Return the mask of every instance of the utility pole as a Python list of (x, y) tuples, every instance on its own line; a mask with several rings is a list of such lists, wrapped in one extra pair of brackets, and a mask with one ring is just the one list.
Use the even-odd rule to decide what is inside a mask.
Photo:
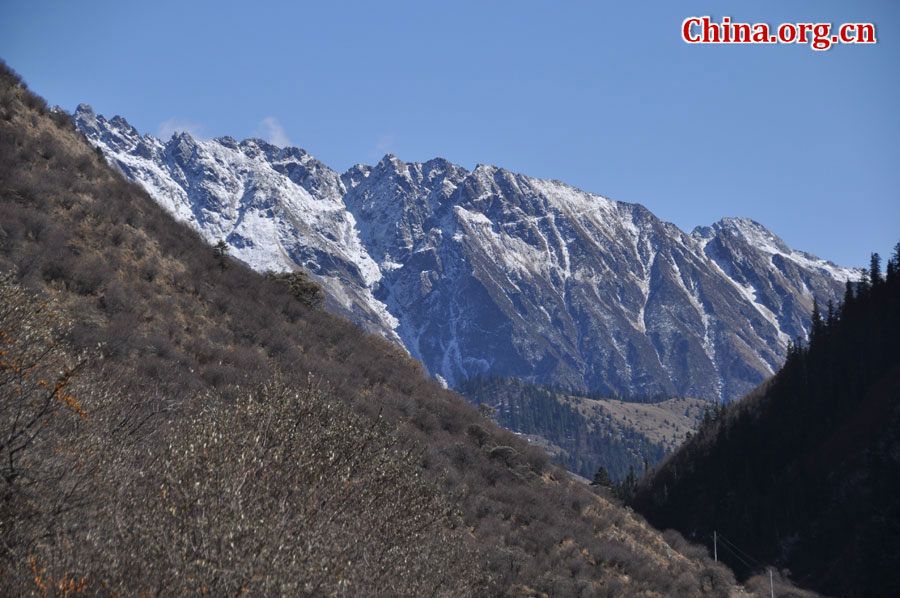
[(717, 531), (714, 530), (714, 559), (716, 563), (717, 561)]
[(769, 568), (770, 580), (770, 590), (771, 598), (774, 598), (774, 592), (773, 577), (772, 570), (773, 569)]

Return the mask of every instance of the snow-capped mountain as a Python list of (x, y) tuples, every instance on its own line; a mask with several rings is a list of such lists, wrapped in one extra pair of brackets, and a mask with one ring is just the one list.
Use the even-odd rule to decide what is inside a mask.
[(311, 273), (326, 289), (328, 307), (351, 318), (369, 331), (378, 333), (402, 345), (394, 331), (398, 322), (372, 294), (382, 274), (359, 240), (356, 220), (343, 204), (344, 187), (339, 175), (299, 148), (279, 148), (256, 138), (239, 142), (227, 137), (201, 142), (184, 133), (175, 134), (166, 144), (150, 135), (142, 136), (120, 116), (109, 120), (94, 114), (89, 106), (80, 105), (75, 114), (76, 125), (94, 145), (102, 148), (109, 161), (129, 178), (143, 186), (174, 217), (190, 224), (211, 244), (225, 239), (232, 255), (259, 271), (286, 271), (301, 268)]
[(842, 296), (844, 283), (859, 273), (792, 249), (761, 225), (747, 219), (729, 218), (687, 234), (638, 205), (618, 202), (553, 181), (539, 180), (486, 165), (470, 171), (441, 159), (407, 164), (390, 155), (374, 166), (356, 165), (341, 176), (299, 148), (279, 148), (257, 139), (238, 142), (228, 137), (199, 142), (183, 132), (165, 142), (139, 133), (119, 116), (107, 121), (83, 104), (75, 113), (76, 125), (126, 176), (140, 184), (176, 217), (189, 223), (213, 243), (224, 238), (234, 255), (259, 270), (305, 269), (325, 286), (331, 308), (400, 344), (451, 386), (473, 375), (490, 373), (577, 388), (629, 394), (674, 394), (732, 400), (754, 387), (782, 363), (788, 340), (806, 336), (814, 297), (823, 305)]

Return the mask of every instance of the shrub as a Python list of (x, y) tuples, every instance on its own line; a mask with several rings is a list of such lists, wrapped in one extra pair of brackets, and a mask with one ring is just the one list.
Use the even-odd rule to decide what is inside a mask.
[(0, 572), (9, 570), (14, 562), (22, 562), (41, 540), (54, 532), (54, 522), (76, 505), (79, 497), (78, 487), (81, 447), (72, 438), (73, 427), (89, 415), (83, 400), (72, 392), (72, 382), (79, 365), (61, 341), (70, 323), (49, 304), (27, 293), (14, 283), (11, 274), (3, 273), (0, 277), (0, 420), (4, 432), (0, 436), (0, 557)]

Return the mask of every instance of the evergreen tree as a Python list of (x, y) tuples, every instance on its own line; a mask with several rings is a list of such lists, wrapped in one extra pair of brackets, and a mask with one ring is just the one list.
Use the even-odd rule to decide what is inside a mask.
[(712, 425), (713, 419), (712, 415), (708, 406), (708, 404), (704, 409), (704, 411), (699, 429), (700, 430), (706, 430)]
[(219, 265), (220, 269), (224, 270), (227, 266), (228, 246), (225, 240), (219, 240), (216, 244), (213, 249), (213, 254)]
[(826, 329), (832, 330), (835, 324), (836, 320), (836, 314), (833, 301), (829, 299), (828, 303), (828, 307), (826, 319)]
[(900, 243), (897, 243), (894, 248), (894, 254), (890, 260), (889, 259), (889, 264), (893, 263), (893, 279), (900, 275)]
[(600, 466), (595, 474), (591, 485), (595, 485), (607, 487), (612, 487), (613, 483), (605, 467)]
[(842, 312), (847, 311), (854, 302), (855, 297), (854, 293), (853, 284), (848, 280), (845, 284), (845, 292), (843, 301), (841, 307)]
[(876, 252), (872, 252), (870, 260), (870, 268), (869, 272), (871, 285), (875, 288), (884, 282), (881, 273), (881, 260), (880, 255)]
[(817, 341), (817, 339), (821, 339), (825, 330), (825, 323), (820, 312), (817, 300), (814, 299), (810, 334), (809, 336), (811, 345)]
[(625, 503), (629, 503), (634, 497), (637, 487), (637, 477), (634, 471), (634, 467), (632, 464), (629, 468), (629, 472), (625, 479), (616, 486), (615, 492)]
[(857, 298), (862, 298), (867, 297), (869, 292), (870, 286), (870, 279), (868, 270), (863, 268), (858, 282), (857, 283), (857, 293), (856, 291)]

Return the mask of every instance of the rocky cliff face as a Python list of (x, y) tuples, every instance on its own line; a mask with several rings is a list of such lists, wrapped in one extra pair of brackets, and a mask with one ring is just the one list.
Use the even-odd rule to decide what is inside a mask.
[(94, 145), (102, 149), (110, 163), (143, 187), (175, 217), (192, 225), (211, 244), (225, 239), (232, 255), (259, 271), (284, 271), (303, 268), (326, 287), (329, 308), (353, 319), (364, 328), (402, 344), (394, 331), (398, 322), (371, 293), (381, 276), (379, 266), (372, 260), (360, 242), (355, 218), (346, 208), (342, 199), (345, 189), (339, 175), (299, 148), (278, 148), (256, 138), (239, 142), (227, 137), (201, 142), (182, 132), (165, 143), (149, 135), (142, 136), (120, 116), (107, 121), (83, 104), (75, 113), (76, 125)]
[(814, 297), (823, 305), (842, 296), (844, 282), (858, 273), (790, 248), (764, 227), (747, 219), (726, 219), (688, 234), (660, 220), (642, 206), (613, 201), (554, 181), (539, 180), (486, 165), (470, 171), (441, 159), (407, 164), (390, 155), (374, 166), (356, 165), (341, 176), (299, 148), (279, 148), (259, 140), (195, 140), (183, 133), (165, 142), (139, 133), (119, 117), (107, 121), (82, 104), (74, 115), (78, 127), (126, 176), (139, 183), (175, 216), (190, 223), (212, 242), (225, 239), (235, 256), (259, 270), (306, 269), (325, 286), (331, 308), (400, 344), (451, 386), (475, 375), (488, 373), (611, 393), (688, 395), (712, 399), (734, 399), (756, 386), (780, 365), (788, 340), (806, 334)]

